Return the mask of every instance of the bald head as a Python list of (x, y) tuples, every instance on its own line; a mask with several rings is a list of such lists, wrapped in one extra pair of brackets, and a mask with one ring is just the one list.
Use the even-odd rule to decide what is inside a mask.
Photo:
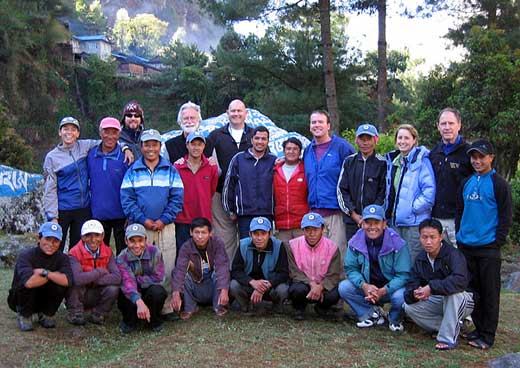
[(247, 115), (246, 107), (244, 103), (240, 100), (237, 99), (232, 101), (229, 105), (227, 112), (228, 117), (232, 127), (235, 129), (243, 129), (245, 124), (245, 120)]

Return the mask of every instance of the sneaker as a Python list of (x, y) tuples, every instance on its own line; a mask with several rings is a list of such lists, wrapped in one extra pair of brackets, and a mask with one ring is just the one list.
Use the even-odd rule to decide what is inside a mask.
[(96, 311), (93, 311), (89, 316), (88, 321), (94, 324), (100, 325), (103, 325), (105, 320), (104, 315)]
[(22, 315), (18, 314), (17, 318), (17, 322), (18, 326), (21, 331), (29, 331), (33, 330), (32, 317), (23, 317)]
[(367, 328), (375, 326), (384, 324), (385, 320), (383, 316), (376, 312), (373, 312), (372, 316), (367, 319), (363, 321), (357, 322), (356, 325), (359, 328)]
[(402, 332), (404, 331), (404, 327), (402, 323), (401, 322), (399, 323), (389, 323), (389, 327), (390, 331), (395, 332)]
[(38, 314), (38, 322), (42, 327), (47, 328), (54, 328), (56, 327), (56, 323), (53, 317), (47, 316), (43, 314), (39, 313), (41, 314)]
[(163, 329), (163, 323), (161, 322), (153, 326), (151, 326), (151, 330), (154, 332), (158, 333), (162, 331)]
[(85, 325), (85, 320), (83, 312), (69, 312), (66, 317), (67, 322), (71, 323), (69, 324), (80, 326)]
[(305, 320), (305, 311), (303, 310), (295, 310), (293, 315), (293, 319), (297, 321), (301, 321)]
[(126, 324), (126, 323), (122, 321), (119, 326), (120, 332), (124, 334), (127, 334), (132, 332), (136, 330), (137, 327), (134, 325)]

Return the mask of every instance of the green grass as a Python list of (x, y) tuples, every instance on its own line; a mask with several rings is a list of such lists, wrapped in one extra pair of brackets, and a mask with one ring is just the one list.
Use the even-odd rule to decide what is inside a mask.
[(488, 360), (513, 352), (520, 351), (520, 294), (502, 293), (501, 320), (495, 346), (488, 352), (476, 351), (467, 346), (463, 340), (456, 350), (438, 353), (434, 348), (434, 341), (415, 326), (407, 323), (405, 334), (395, 336), (385, 327), (359, 331), (351, 322), (333, 322), (320, 320), (310, 313), (308, 320), (302, 323), (295, 322), (288, 316), (244, 317), (233, 312), (221, 319), (216, 318), (208, 309), (204, 309), (189, 321), (167, 322), (163, 332), (158, 334), (144, 330), (128, 335), (120, 334), (117, 327), (120, 319), (119, 311), (115, 308), (105, 326), (88, 325), (84, 327), (73, 327), (64, 321), (65, 310), (59, 309), (56, 329), (45, 330), (35, 324), (35, 331), (23, 333), (17, 329), (15, 314), (9, 310), (5, 302), (12, 275), (12, 270), (0, 269), (0, 297), (4, 302), (0, 307), (0, 352), (0, 366), (49, 367), (215, 367), (425, 367), (439, 368), (450, 367), (485, 367)]

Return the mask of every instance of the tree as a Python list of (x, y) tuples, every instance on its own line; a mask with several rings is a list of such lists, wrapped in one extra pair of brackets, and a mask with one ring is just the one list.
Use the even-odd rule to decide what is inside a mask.
[(103, 8), (100, 0), (93, 0), (91, 4), (88, 6), (86, 0), (76, 0), (75, 5), (75, 11), (79, 20), (87, 26), (91, 31), (96, 33), (100, 33), (104, 32), (107, 26), (107, 18), (103, 14)]

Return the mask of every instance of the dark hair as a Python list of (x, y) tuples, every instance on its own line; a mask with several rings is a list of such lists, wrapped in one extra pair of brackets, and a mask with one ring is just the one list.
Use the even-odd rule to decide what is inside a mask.
[(313, 115), (314, 114), (321, 114), (326, 116), (326, 120), (327, 124), (330, 124), (330, 116), (329, 112), (325, 110), (317, 109), (318, 110), (313, 110), (309, 116), (309, 117)]
[(422, 229), (427, 227), (436, 229), (439, 233), (441, 236), (443, 233), (443, 227), (439, 220), (430, 218), (431, 219), (426, 219), (422, 221), (419, 225), (419, 233)]
[(206, 218), (202, 217), (198, 217), (198, 218), (193, 219), (190, 225), (190, 229), (192, 232), (195, 228), (200, 227), (207, 227), (210, 232), (211, 232), (212, 228), (210, 221)]
[(266, 132), (269, 140), (269, 130), (264, 126), (257, 126), (259, 127), (254, 128), (252, 133), (252, 137), (254, 137), (255, 136), (257, 132)]
[(458, 123), (462, 123), (461, 115), (459, 111), (457, 109), (449, 107), (442, 109), (438, 115), (437, 121), (439, 122), (440, 119), (442, 114), (446, 112), (449, 112), (454, 114), (458, 122)]
[(290, 137), (282, 143), (282, 146), (284, 150), (286, 146), (289, 142), (290, 143), (294, 144), (298, 146), (301, 152), (302, 148), (302, 144), (300, 140), (294, 137)]

